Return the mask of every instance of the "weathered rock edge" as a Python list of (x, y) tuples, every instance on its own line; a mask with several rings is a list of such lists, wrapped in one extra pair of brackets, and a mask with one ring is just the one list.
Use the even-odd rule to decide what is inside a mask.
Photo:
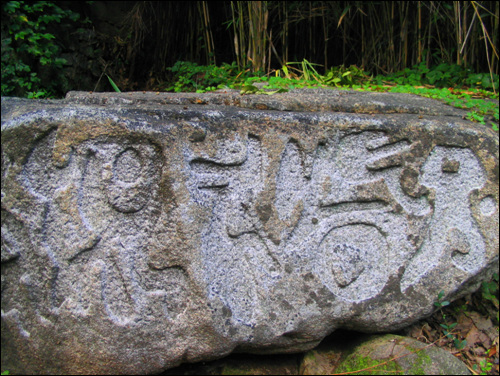
[(288, 92), (270, 95), (256, 94), (240, 95), (239, 91), (230, 89), (206, 93), (170, 93), (148, 92), (106, 93), (93, 93), (78, 91), (67, 92), (66, 100), (74, 103), (103, 105), (122, 104), (128, 105), (154, 103), (160, 106), (167, 105), (198, 106), (202, 105), (227, 106), (261, 110), (291, 111), (300, 112), (339, 112), (372, 114), (379, 113), (396, 113), (423, 114), (437, 116), (453, 116), (465, 118), (467, 111), (452, 107), (435, 100), (411, 94), (364, 92), (349, 90), (315, 89), (295, 89)]
[(308, 350), (338, 327), (368, 332), (396, 330), (431, 314), (439, 291), (445, 290), (445, 299), (454, 299), (476, 289), (482, 280), (498, 269), (498, 133), (451, 115), (314, 113), (256, 110), (202, 103), (172, 105), (143, 101), (102, 100), (100, 105), (79, 103), (87, 100), (33, 101), (2, 97), (2, 368), (17, 373), (152, 373), (184, 363), (212, 359), (237, 351), (270, 353)]

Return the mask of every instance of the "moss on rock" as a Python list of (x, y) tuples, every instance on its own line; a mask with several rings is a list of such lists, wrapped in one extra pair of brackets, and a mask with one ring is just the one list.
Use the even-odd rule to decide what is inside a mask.
[(433, 346), (429, 346), (410, 338), (390, 334), (381, 336), (374, 336), (351, 350), (333, 371), (337, 373), (351, 372), (360, 370), (356, 374), (362, 375), (375, 374), (392, 374), (415, 375), (446, 374), (466, 375), (470, 373), (465, 364), (443, 349)]

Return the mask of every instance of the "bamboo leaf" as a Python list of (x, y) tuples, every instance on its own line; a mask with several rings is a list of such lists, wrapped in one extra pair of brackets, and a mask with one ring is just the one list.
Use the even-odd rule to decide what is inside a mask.
[(121, 92), (117, 85), (114, 82), (106, 73), (106, 75), (111, 85), (115, 91), (116, 92), (120, 93)]
[(244, 85), (242, 88), (242, 90), (240, 92), (241, 95), (248, 94), (254, 94), (258, 92), (259, 90), (259, 88), (253, 85)]
[(337, 28), (340, 27), (341, 23), (343, 19), (350, 9), (350, 5), (348, 5), (343, 11), (339, 19), (338, 23)]

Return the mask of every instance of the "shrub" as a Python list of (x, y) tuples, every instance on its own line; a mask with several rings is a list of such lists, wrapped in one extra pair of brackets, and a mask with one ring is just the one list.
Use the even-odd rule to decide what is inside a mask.
[(79, 17), (78, 13), (61, 9), (55, 2), (43, 1), (32, 2), (16, 1), (9, 1), (2, 4), (1, 57), (1, 95), (26, 96), (30, 98), (46, 97), (54, 94), (57, 90), (58, 80), (51, 80), (50, 84), (43, 85), (39, 74), (41, 70), (48, 69), (58, 75), (66, 61), (59, 57), (60, 50), (54, 35), (48, 31), (48, 27), (67, 18), (75, 22)]
[(214, 65), (202, 66), (191, 62), (179, 61), (172, 67), (166, 69), (173, 73), (174, 78), (174, 82), (173, 86), (168, 87), (166, 91), (173, 91), (177, 92), (186, 91), (208, 91), (217, 89), (220, 86), (228, 85), (231, 80), (236, 76), (238, 69), (235, 62), (231, 65), (227, 64), (223, 64), (220, 68)]

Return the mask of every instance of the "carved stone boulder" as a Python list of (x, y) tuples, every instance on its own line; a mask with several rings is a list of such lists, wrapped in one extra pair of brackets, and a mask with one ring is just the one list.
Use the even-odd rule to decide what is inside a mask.
[(408, 95), (303, 90), (280, 94), (242, 96), (235, 92), (210, 94), (70, 93), (65, 100), (39, 101), (2, 97), (1, 263), (2, 368), (15, 373), (156, 373), (181, 363), (213, 359), (234, 351), (260, 353), (308, 351), (337, 328), (376, 332), (397, 330), (431, 314), (439, 291), (444, 291), (444, 299), (455, 299), (473, 291), (498, 268), (498, 205), (499, 195), (498, 132), (461, 119), (463, 112), (431, 100)]

